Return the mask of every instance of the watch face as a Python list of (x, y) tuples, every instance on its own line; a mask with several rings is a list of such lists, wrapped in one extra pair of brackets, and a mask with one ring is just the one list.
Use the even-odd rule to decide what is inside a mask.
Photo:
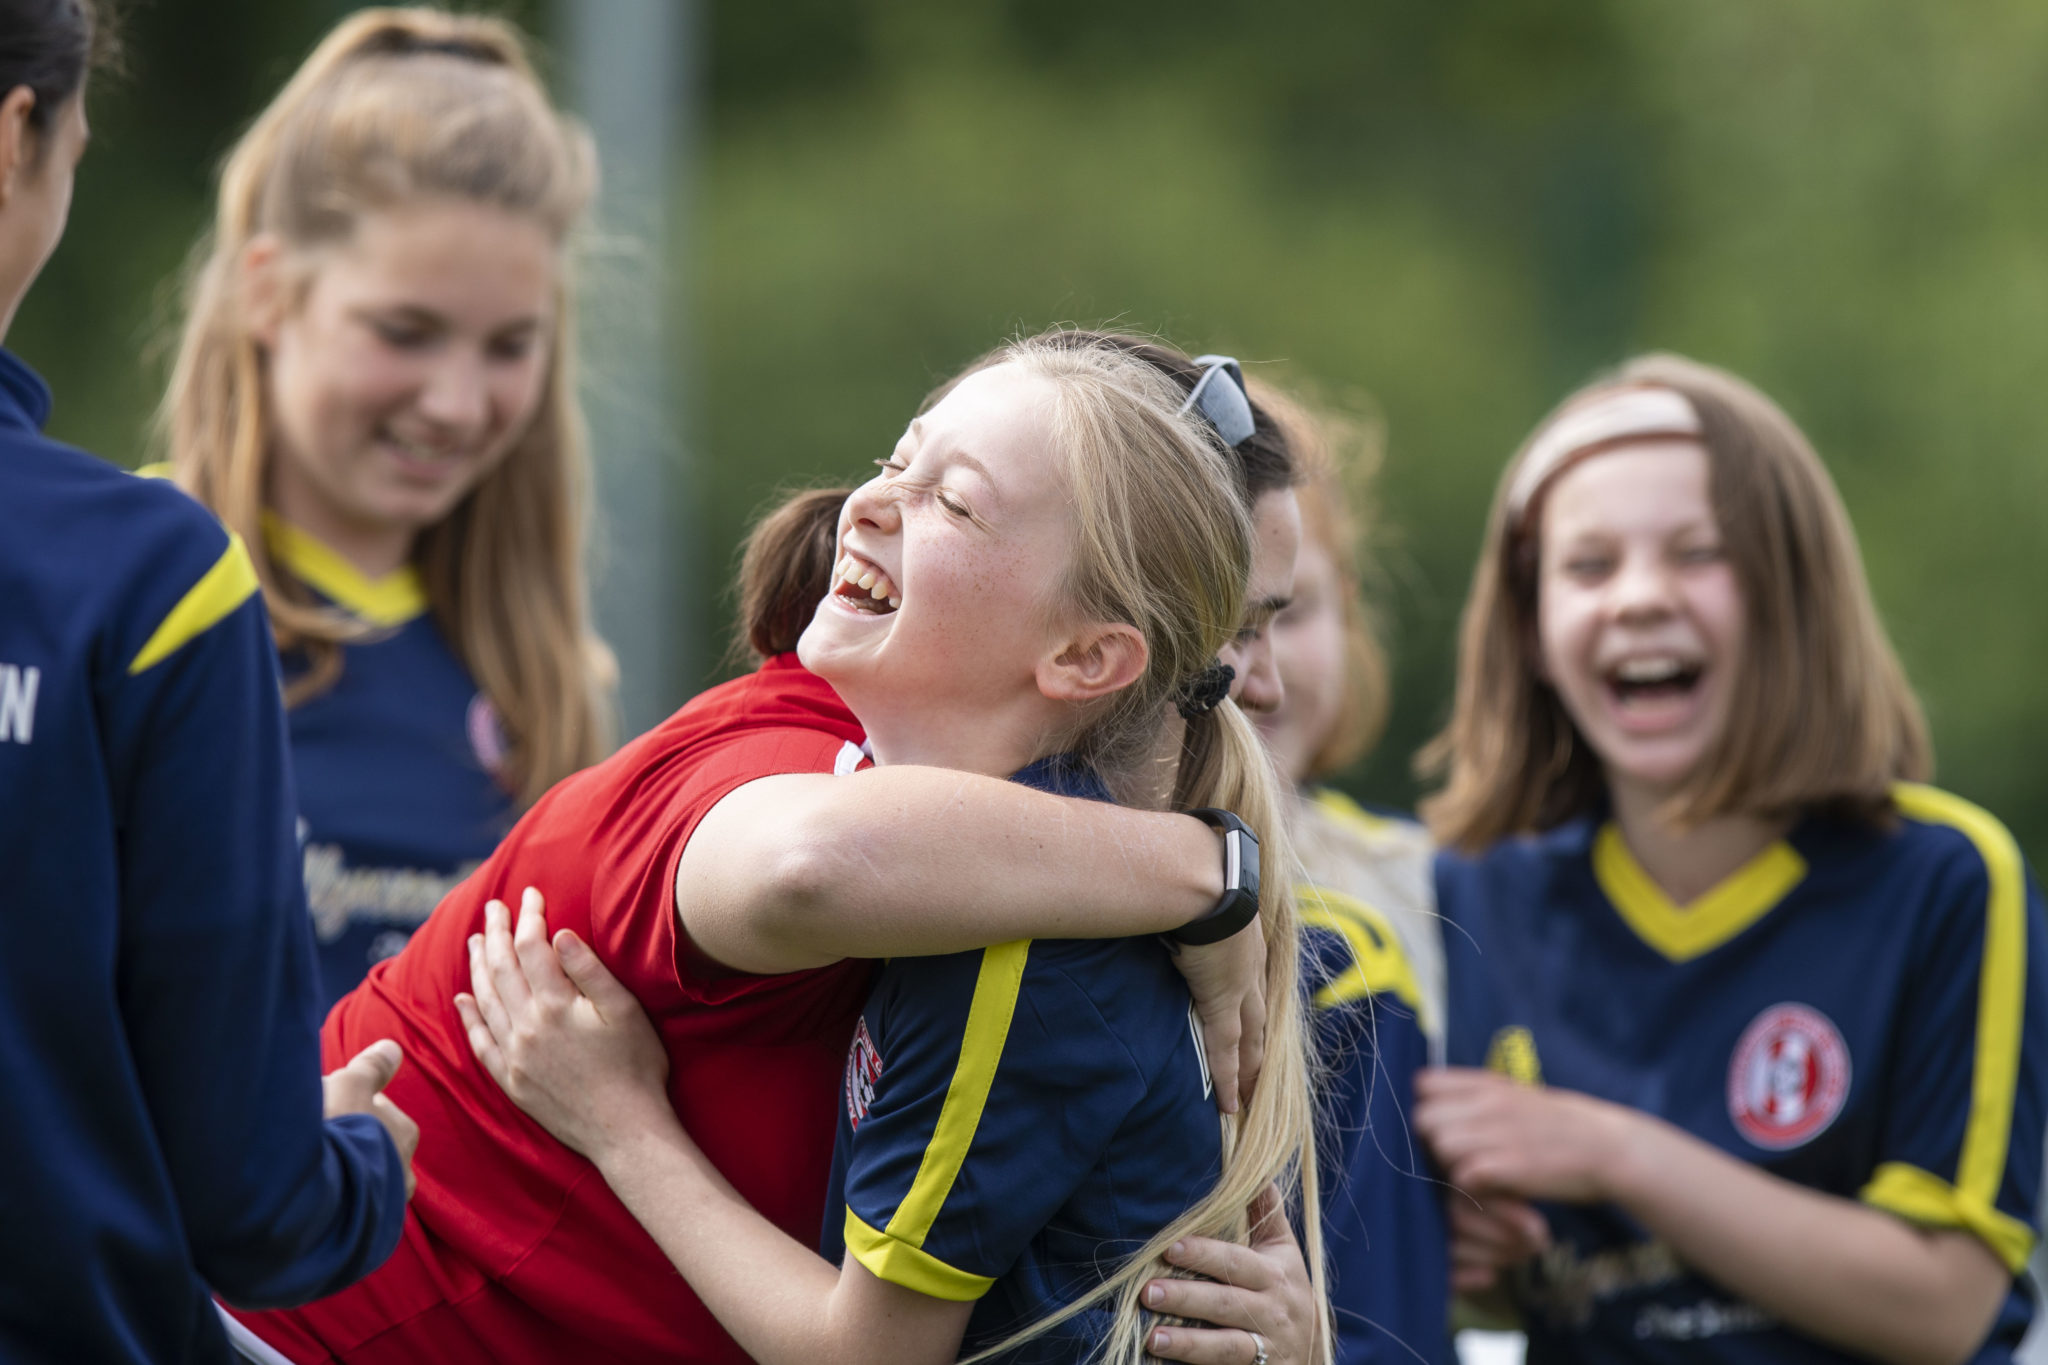
[(1236, 829), (1227, 829), (1224, 836), (1225, 862), (1225, 880), (1226, 894), (1242, 885), (1242, 832)]

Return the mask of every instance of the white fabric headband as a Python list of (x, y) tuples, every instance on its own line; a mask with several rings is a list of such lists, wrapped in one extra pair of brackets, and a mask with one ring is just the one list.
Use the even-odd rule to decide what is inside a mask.
[(1543, 486), (1578, 459), (1618, 442), (1635, 439), (1698, 438), (1704, 433), (1697, 414), (1688, 400), (1674, 390), (1658, 387), (1634, 387), (1606, 391), (1566, 410), (1539, 433), (1517, 473), (1507, 502), (1511, 523), (1519, 523)]

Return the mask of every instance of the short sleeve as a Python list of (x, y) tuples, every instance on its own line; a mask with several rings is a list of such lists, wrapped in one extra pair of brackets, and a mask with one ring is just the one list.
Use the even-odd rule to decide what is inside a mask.
[(1138, 1067), (1091, 1001), (1062, 969), (1032, 962), (1032, 943), (1023, 941), (945, 957), (901, 960), (890, 965), (871, 1011), (881, 1029), (874, 1057), (872, 1098), (851, 1131), (845, 1183), (846, 1250), (877, 1277), (933, 1297), (956, 1301), (978, 1300), (1007, 1271), (1097, 1164), (1124, 1118), (1146, 1093)]
[(1985, 812), (1931, 788), (1905, 788), (1899, 806), (1909, 818), (1950, 826), (1969, 841), (1935, 871), (1912, 984), (1899, 1015), (1899, 1035), (1886, 1078), (1877, 1163), (1861, 1198), (1918, 1223), (1968, 1229), (1981, 1237), (2016, 1274), (2036, 1242), (2034, 1222), (2043, 1155), (2044, 1099), (2048, 1099), (2048, 1003), (2044, 999), (2044, 938), (2048, 933), (2041, 896), (2008, 832)]
[(630, 963), (645, 981), (668, 979), (686, 1000), (709, 1004), (722, 1003), (747, 977), (721, 970), (711, 972), (680, 929), (674, 899), (679, 860), (696, 828), (714, 806), (737, 788), (760, 778), (793, 773), (830, 773), (845, 741), (821, 731), (790, 726), (747, 730), (713, 744), (672, 765), (677, 781), (666, 793), (636, 792), (634, 801), (601, 817), (591, 909), (595, 946), (608, 961)]

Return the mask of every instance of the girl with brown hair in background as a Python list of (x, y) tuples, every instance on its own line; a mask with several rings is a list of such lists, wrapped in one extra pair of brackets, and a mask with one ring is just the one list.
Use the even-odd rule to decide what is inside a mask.
[(1977, 806), (1923, 784), (1933, 762), (1922, 713), (1872, 604), (1851, 524), (1822, 462), (1784, 411), (1734, 375), (1674, 356), (1647, 356), (1575, 394), (1541, 423), (1503, 474), (1465, 617), (1455, 713), (1432, 753), (1449, 780), (1424, 811), (1446, 847), (1437, 882), (1450, 952), (1449, 1069), (1422, 1077), (1418, 1124), (1451, 1179), (1461, 1287), (1504, 1285), (1529, 1334), (1533, 1361), (2006, 1361), (2034, 1309), (2017, 1277), (2033, 1245), (2048, 1091), (2048, 928), (2039, 891), (2006, 828)]

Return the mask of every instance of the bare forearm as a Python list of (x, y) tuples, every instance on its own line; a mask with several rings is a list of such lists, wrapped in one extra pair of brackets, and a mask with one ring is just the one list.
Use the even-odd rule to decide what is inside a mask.
[(1688, 1264), (1798, 1329), (1877, 1359), (1905, 1365), (1941, 1365), (1966, 1359), (1988, 1330), (2008, 1277), (1991, 1253), (1967, 1233), (1920, 1230), (1879, 1209), (1784, 1181), (1655, 1120), (1637, 1115), (1612, 1171), (1613, 1197)]
[(612, 1188), (702, 1300), (749, 1356), (768, 1365), (786, 1361), (812, 1365), (819, 1361), (842, 1358), (846, 1341), (835, 1338), (830, 1309), (839, 1271), (754, 1211), (678, 1129), (648, 1127), (600, 1158), (598, 1165)]
[[(1190, 818), (1067, 799), (996, 779), (929, 768), (901, 767), (869, 771), (847, 778), (778, 779), (772, 808), (715, 809), (694, 838), (679, 885), (678, 905), (694, 938), (728, 964), (758, 971), (791, 969), (844, 958), (943, 954), (1021, 938), (1129, 936), (1170, 931), (1210, 909), (1222, 893), (1222, 862), (1215, 833)], [(687, 864), (722, 834), (757, 845), (772, 869), (764, 877), (758, 857), (749, 876), (692, 878)]]

